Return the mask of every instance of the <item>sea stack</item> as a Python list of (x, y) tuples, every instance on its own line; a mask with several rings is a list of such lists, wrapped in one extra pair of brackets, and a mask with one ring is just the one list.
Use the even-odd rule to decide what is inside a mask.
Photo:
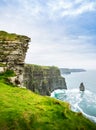
[(80, 84), (79, 90), (80, 88), (80, 91), (85, 91), (85, 88), (83, 82)]

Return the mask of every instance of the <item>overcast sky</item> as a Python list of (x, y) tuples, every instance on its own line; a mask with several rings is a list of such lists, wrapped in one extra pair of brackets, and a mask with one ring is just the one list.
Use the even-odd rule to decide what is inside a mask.
[(27, 53), (25, 62), (27, 63), (45, 65), (54, 65), (60, 67), (76, 68), (95, 69), (96, 67), (96, 0), (0, 0), (0, 30), (4, 30), (9, 32), (12, 33), (16, 33), (26, 35), (30, 37), (31, 41), (29, 45), (29, 48)]

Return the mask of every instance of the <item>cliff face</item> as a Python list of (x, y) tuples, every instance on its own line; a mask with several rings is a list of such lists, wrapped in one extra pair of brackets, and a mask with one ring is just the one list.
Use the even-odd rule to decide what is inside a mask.
[(20, 85), (20, 87), (23, 83), (23, 77), (24, 63), (26, 52), (28, 48), (28, 43), (30, 40), (31, 39), (25, 36), (14, 34), (10, 34), (6, 32), (2, 31), (0, 31), (0, 72), (3, 72), (7, 70), (13, 70), (15, 72), (16, 76), (12, 78), (10, 78), (10, 81), (15, 84), (18, 85)]
[(50, 95), (51, 92), (56, 89), (67, 89), (65, 79), (62, 77), (61, 77), (59, 69), (56, 67), (52, 67), (32, 65), (25, 65), (24, 74), (24, 83), (27, 88), (42, 95)]

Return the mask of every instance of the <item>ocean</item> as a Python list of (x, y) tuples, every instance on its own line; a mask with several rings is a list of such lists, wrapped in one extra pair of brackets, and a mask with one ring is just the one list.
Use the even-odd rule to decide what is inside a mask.
[[(92, 121), (96, 123), (96, 70), (88, 70), (84, 72), (77, 72), (69, 74), (61, 75), (65, 78), (67, 86), (67, 90), (56, 90), (51, 93), (51, 96), (60, 100), (69, 102), (71, 106), (71, 109), (76, 112), (83, 112), (81, 113)], [(83, 92), (80, 91), (79, 88), (81, 82), (83, 82), (83, 83), (85, 87), (85, 91)]]

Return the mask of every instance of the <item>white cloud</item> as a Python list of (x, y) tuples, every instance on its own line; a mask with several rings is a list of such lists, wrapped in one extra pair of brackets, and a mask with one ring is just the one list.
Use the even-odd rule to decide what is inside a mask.
[(96, 10), (96, 1), (92, 2), (93, 1), (90, 1), (86, 0), (88, 1), (78, 0), (71, 1), (65, 0), (66, 1), (62, 0), (55, 0), (57, 1), (52, 1), (48, 3), (49, 9), (49, 16), (52, 18), (57, 18), (67, 16), (75, 16), (91, 11), (89, 12), (94, 11)]
[(84, 2), (84, 0), (75, 0), (75, 2), (76, 4)]
[[(29, 49), (26, 58), (26, 62), (29, 63), (48, 65), (55, 65), (63, 67), (79, 67), (83, 68), (84, 67), (91, 68), (96, 66), (96, 45), (95, 47), (93, 43), (94, 39), (91, 34), (89, 38), (89, 36), (85, 34), (85, 36), (82, 30), (80, 35), (79, 33), (78, 35), (78, 31), (80, 31), (78, 22), (83, 22), (81, 21), (75, 21), (74, 24), (70, 22), (72, 17), (70, 17), (68, 22), (65, 22), (67, 18), (63, 16), (67, 16), (77, 16), (86, 12), (93, 11), (94, 11), (96, 7), (96, 3), (91, 1), (75, 0), (71, 2), (68, 0), (48, 0), (44, 5), (37, 0), (16, 0), (19, 2), (17, 7), (15, 4), (8, 4), (8, 6), (1, 9), (0, 7), (1, 14), (0, 17), (0, 28), (7, 31), (12, 32), (18, 33), (22, 34), (27, 35), (32, 38), (32, 43), (30, 43)], [(74, 31), (75, 29), (75, 34), (70, 31)], [(59, 18), (64, 17), (64, 20), (61, 19)], [(11, 0), (7, 0), (8, 3)], [(71, 36), (69, 35), (71, 32)]]
[(87, 3), (83, 5), (82, 5), (78, 8), (75, 10), (74, 10), (72, 14), (74, 15), (78, 15), (83, 13), (96, 10), (95, 6), (96, 4), (93, 2), (89, 2), (91, 3)]
[[(7, 2), (6, 0), (7, 6), (7, 7), (3, 9), (5, 10), (7, 15), (15, 13), (16, 14), (15, 16), (20, 14), (21, 17), (25, 17), (26, 16), (28, 18), (32, 17), (32, 18), (36, 20), (40, 20), (42, 17), (42, 19), (46, 17), (46, 19), (50, 18), (52, 21), (52, 19), (56, 19), (61, 18), (65, 16), (77, 16), (84, 13), (94, 11), (96, 11), (96, 0), (93, 1), (95, 2), (88, 0), (85, 1), (81, 0), (72, 0), (74, 1), (66, 0), (49, 0), (45, 2), (47, 4), (42, 4), (42, 1), (44, 0), (41, 0), (41, 2), (38, 0), (18, 0), (15, 2), (19, 4), (16, 5), (13, 1), (10, 5), (10, 0), (8, 0)], [(12, 10), (13, 12), (10, 11)], [(19, 9), (16, 9), (17, 8)]]

